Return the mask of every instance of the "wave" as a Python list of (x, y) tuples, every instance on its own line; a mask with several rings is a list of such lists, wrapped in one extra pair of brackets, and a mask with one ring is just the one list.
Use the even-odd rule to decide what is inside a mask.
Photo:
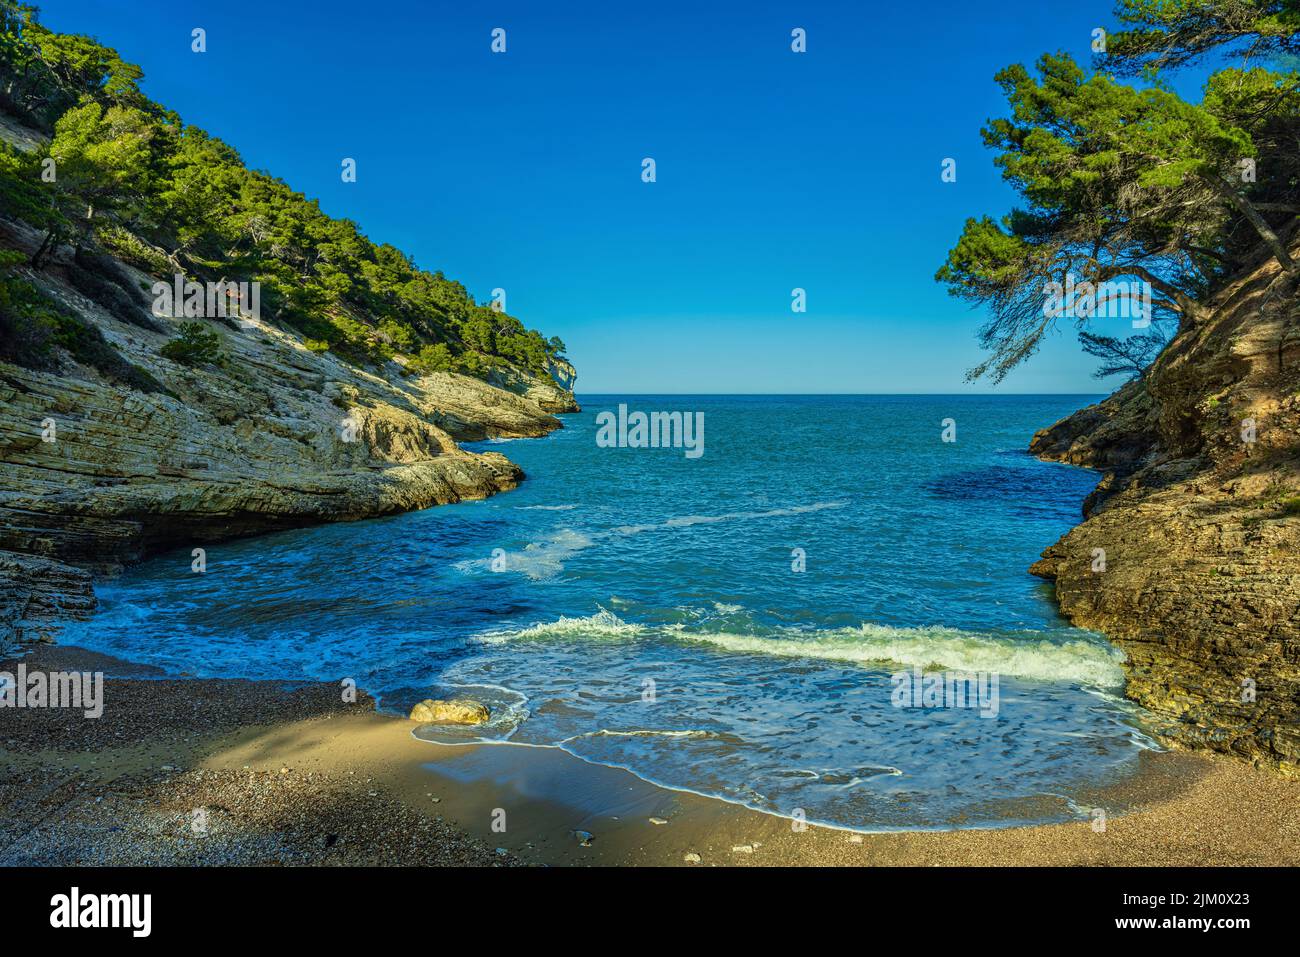
[[(501, 563), (496, 570), (517, 572), (535, 580), (551, 577), (564, 570), (566, 560), (580, 552), (615, 536), (626, 536), (667, 529), (685, 528), (700, 525), (798, 515), (843, 507), (849, 504), (846, 500), (785, 507), (763, 511), (726, 513), (710, 516), (691, 515), (670, 518), (661, 523), (619, 526), (606, 530), (588, 533), (566, 528), (559, 529), (544, 541), (530, 543), (520, 550), (503, 552), (499, 559)], [(462, 572), (492, 569), (492, 558), (469, 559), (454, 563), (453, 567)], [(566, 511), (578, 507), (574, 505), (549, 506), (535, 505), (515, 508), (555, 511)]]
[(496, 550), (493, 557), (463, 560), (452, 565), (461, 572), (482, 571), (516, 572), (534, 580), (549, 578), (564, 570), (566, 560), (594, 544), (593, 539), (582, 533), (563, 528), (545, 542), (530, 543), (522, 549), (514, 551)]
[(489, 632), (475, 637), (480, 642), (498, 644), (521, 640), (578, 639), (612, 641), (642, 639), (653, 635), (710, 646), (728, 652), (783, 657), (796, 657), (855, 664), (972, 672), (989, 672), (1019, 678), (1112, 688), (1123, 686), (1123, 651), (1098, 641), (1077, 638), (1059, 639), (1043, 632), (1023, 631), (997, 635), (938, 626), (904, 627), (865, 623), (857, 627), (819, 630), (786, 627), (751, 633), (700, 630), (680, 624), (657, 626), (626, 622), (603, 608), (598, 613), (584, 617), (565, 617), (519, 629)]
[(728, 633), (690, 633), (676, 625), (671, 628), (679, 637), (714, 645), (729, 651), (792, 657), (804, 657), (863, 664), (886, 663), (933, 670), (988, 672), (1036, 680), (1065, 681), (1108, 687), (1123, 685), (1123, 653), (1086, 640), (1054, 641), (1030, 631), (1011, 637), (994, 636), (938, 627), (902, 628), (865, 624), (853, 629), (798, 633), (798, 637), (774, 637)]
[(651, 630), (648, 626), (625, 622), (609, 611), (602, 609), (597, 613), (586, 617), (572, 617), (562, 616), (555, 621), (536, 624), (522, 629), (486, 632), (476, 636), (476, 640), (486, 644), (499, 644), (520, 640), (573, 637), (616, 640), (640, 637)]

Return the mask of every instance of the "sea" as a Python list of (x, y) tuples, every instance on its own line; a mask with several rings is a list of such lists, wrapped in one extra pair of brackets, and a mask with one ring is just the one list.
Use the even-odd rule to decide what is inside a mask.
[[(583, 410), (546, 438), (490, 441), (466, 447), (503, 452), (527, 472), (519, 489), (489, 499), (206, 546), (206, 572), (195, 573), (188, 547), (158, 556), (97, 587), (102, 609), (63, 640), (188, 675), (354, 682), (399, 714), (424, 697), (474, 697), (492, 712), (487, 725), (459, 728), (412, 725), (412, 733), (434, 745), (536, 746), (561, 749), (585, 761), (624, 768), (647, 781), (811, 823), (867, 831), (993, 827), (1089, 818), (1089, 796), (1134, 774), (1142, 752), (1155, 749), (1140, 710), (1123, 698), (1123, 653), (1098, 634), (1072, 627), (1057, 611), (1050, 584), (1027, 573), (1041, 551), (1077, 523), (1096, 472), (1037, 460), (1025, 452), (1032, 433), (1095, 400), (1095, 396), (805, 396), (579, 395)], [(703, 427), (698, 449), (618, 439), (619, 405), (625, 424), (637, 412), (681, 413)]]

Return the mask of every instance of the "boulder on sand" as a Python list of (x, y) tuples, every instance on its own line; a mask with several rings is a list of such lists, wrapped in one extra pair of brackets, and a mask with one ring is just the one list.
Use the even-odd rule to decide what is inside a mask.
[(490, 714), (488, 708), (480, 702), (469, 699), (454, 699), (448, 700), (426, 699), (413, 707), (409, 716), (411, 720), (426, 723), (479, 724), (488, 721)]

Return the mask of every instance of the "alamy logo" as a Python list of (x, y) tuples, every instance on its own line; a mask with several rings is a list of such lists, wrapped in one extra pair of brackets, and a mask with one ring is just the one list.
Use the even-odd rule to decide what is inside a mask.
[(596, 443), (598, 447), (637, 448), (683, 448), (687, 459), (695, 459), (704, 455), (704, 415), (703, 411), (689, 412), (628, 412), (627, 404), (619, 404), (617, 413), (602, 410), (596, 417), (597, 427)]
[(1076, 283), (1073, 274), (1067, 274), (1065, 284), (1050, 282), (1044, 288), (1043, 316), (1047, 318), (1058, 318), (1064, 315), (1076, 319), (1131, 318), (1133, 329), (1148, 328), (1152, 317), (1151, 285), (1144, 281), (1105, 281), (1099, 284), (1086, 281)]
[(84, 717), (94, 719), (101, 717), (103, 712), (103, 672), (54, 672), (28, 671), (25, 664), (19, 664), (15, 673), (0, 670), (0, 708), (70, 708), (83, 709)]
[(50, 925), (55, 928), (130, 928), (136, 938), (148, 937), (151, 932), (151, 894), (81, 894), (78, 887), (73, 886), (69, 894), (58, 894), (51, 898)]
[(891, 702), (895, 708), (965, 708), (978, 709), (982, 718), (995, 718), (999, 710), (999, 674), (991, 672), (938, 672), (926, 673), (916, 666), (911, 672), (898, 672), (891, 676), (893, 687)]
[(154, 297), (152, 312), (158, 318), (207, 318), (211, 319), (239, 317), (244, 320), (260, 320), (260, 283), (225, 281), (200, 283), (186, 280), (182, 274), (176, 274), (171, 284), (160, 281), (153, 285), (151, 291)]

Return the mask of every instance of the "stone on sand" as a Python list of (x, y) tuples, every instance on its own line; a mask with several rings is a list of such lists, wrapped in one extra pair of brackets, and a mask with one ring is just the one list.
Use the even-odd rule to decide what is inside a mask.
[(486, 706), (479, 702), (471, 699), (426, 699), (413, 707), (409, 716), (411, 720), (425, 723), (480, 724), (489, 720), (490, 714)]

